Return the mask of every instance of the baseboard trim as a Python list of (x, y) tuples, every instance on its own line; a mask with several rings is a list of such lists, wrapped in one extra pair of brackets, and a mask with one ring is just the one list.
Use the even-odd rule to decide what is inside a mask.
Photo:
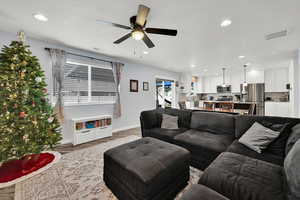
[(73, 143), (73, 140), (71, 139), (62, 139), (60, 142), (60, 144), (66, 144)]
[[(140, 126), (139, 124), (137, 125), (128, 126), (116, 129), (113, 129), (112, 131), (113, 133), (117, 132), (124, 131), (135, 128), (139, 128)], [(73, 142), (73, 140), (71, 139), (62, 139), (60, 142), (60, 144), (68, 144)]]
[(116, 129), (113, 129), (112, 133), (113, 131), (113, 133), (127, 130), (135, 128), (139, 128), (141, 126), (139, 125), (131, 125), (133, 126), (128, 126)]

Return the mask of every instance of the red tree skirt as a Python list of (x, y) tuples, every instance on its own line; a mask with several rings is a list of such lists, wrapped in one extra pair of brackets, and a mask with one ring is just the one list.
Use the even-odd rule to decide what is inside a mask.
[[(37, 159), (28, 159), (29, 156), (33, 157), (37, 155), (33, 155), (28, 155), (18, 160), (13, 160), (2, 164), (0, 168), (0, 183), (4, 183), (9, 182), (29, 174), (42, 168), (52, 162), (55, 158), (54, 154), (48, 153), (40, 153), (38, 157), (35, 158)], [(23, 161), (27, 159), (29, 161)]]

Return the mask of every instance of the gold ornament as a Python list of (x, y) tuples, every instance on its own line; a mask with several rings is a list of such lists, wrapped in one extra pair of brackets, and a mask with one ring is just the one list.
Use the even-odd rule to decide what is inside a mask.
[(25, 76), (25, 73), (23, 72), (21, 72), (21, 78), (22, 80)]
[(15, 68), (15, 64), (13, 63), (11, 63), (10, 66), (11, 69), (14, 69)]
[(8, 96), (12, 99), (13, 99), (17, 98), (17, 94), (13, 93), (15, 94), (11, 94)]
[(27, 60), (26, 62), (25, 60), (21, 62), (21, 64), (22, 66), (26, 66), (27, 64)]

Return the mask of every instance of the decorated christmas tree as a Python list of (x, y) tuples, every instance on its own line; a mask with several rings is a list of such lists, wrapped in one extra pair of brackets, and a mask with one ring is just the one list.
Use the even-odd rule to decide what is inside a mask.
[(44, 73), (37, 58), (33, 56), (28, 46), (24, 44), (24, 37), (21, 33), (20, 41), (14, 41), (8, 46), (4, 46), (0, 54), (0, 163), (14, 159), (19, 159), (25, 155), (32, 154), (38, 154), (45, 150), (51, 149), (61, 140), (60, 127), (57, 119), (53, 113), (53, 110), (47, 99), (47, 92)]

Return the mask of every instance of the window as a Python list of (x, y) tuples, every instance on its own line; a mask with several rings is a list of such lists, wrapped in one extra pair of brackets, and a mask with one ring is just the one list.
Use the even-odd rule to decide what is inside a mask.
[(65, 105), (81, 104), (98, 103), (114, 103), (115, 99), (116, 91), (114, 78), (112, 68), (108, 63), (91, 61), (84, 62), (84, 60), (74, 62), (74, 59), (68, 59), (64, 69), (64, 101)]

